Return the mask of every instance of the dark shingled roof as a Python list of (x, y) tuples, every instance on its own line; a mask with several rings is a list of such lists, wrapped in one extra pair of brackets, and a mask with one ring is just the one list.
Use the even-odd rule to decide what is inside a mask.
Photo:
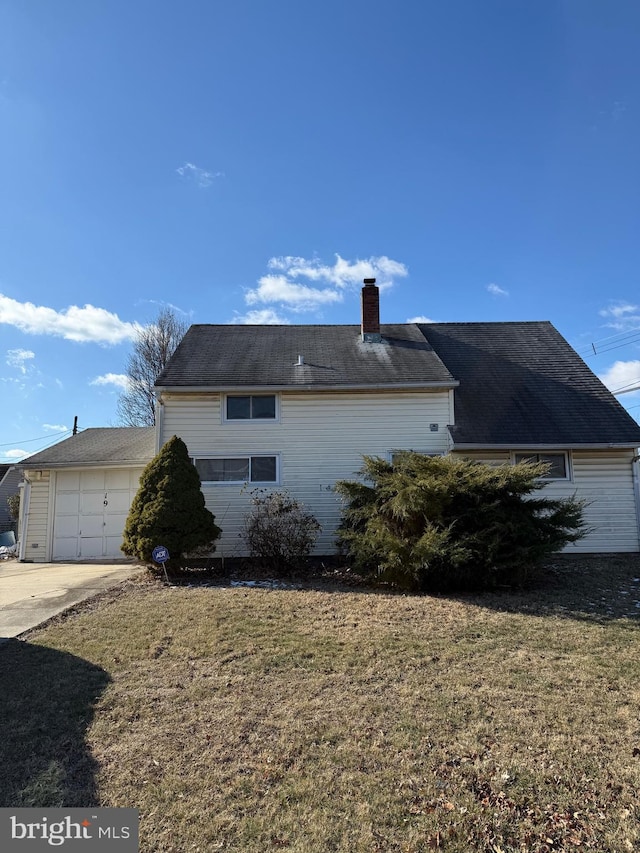
[[(361, 343), (359, 326), (319, 325), (285, 326), (193, 325), (156, 383), (160, 387), (198, 388), (281, 387), (314, 389), (348, 387), (453, 386), (460, 382), (455, 391), (455, 424), (451, 431), (456, 447), (504, 445), (514, 448), (535, 445), (575, 446), (584, 445), (640, 446), (640, 428), (549, 322), (387, 324), (381, 327), (383, 343)], [(304, 358), (304, 367), (294, 366), (300, 353)]]
[(451, 430), (455, 445), (563, 445), (570, 446), (596, 444), (640, 446), (640, 427), (549, 322), (445, 323), (422, 324), (420, 328), (446, 366), (461, 384), (455, 392), (455, 425)]
[[(293, 326), (195, 325), (191, 327), (167, 366), (155, 383), (160, 387), (303, 387), (379, 387), (412, 384), (423, 386), (438, 384), (454, 385), (454, 379), (414, 323), (381, 326), (382, 343), (362, 343), (359, 325), (301, 325)], [(295, 366), (300, 354), (304, 359), (304, 367)]]
[(42, 468), (75, 465), (120, 464), (145, 464), (151, 460), (155, 454), (155, 427), (123, 427), (121, 428), (92, 428), (85, 430), (23, 460), (19, 464), (21, 468)]

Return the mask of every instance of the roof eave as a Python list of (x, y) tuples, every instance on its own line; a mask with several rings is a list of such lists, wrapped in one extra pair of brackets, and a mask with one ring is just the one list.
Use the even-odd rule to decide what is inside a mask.
[(112, 461), (75, 461), (53, 462), (44, 461), (31, 463), (27, 460), (23, 463), (19, 463), (16, 467), (23, 471), (34, 470), (43, 470), (67, 468), (81, 468), (98, 467), (105, 468), (109, 467), (118, 468), (130, 468), (144, 466), (154, 457), (150, 456), (146, 459), (142, 460)]
[(422, 381), (417, 381), (378, 383), (310, 384), (306, 383), (262, 385), (255, 384), (235, 385), (199, 385), (195, 384), (154, 386), (155, 394), (192, 392), (203, 393), (226, 393), (256, 391), (262, 392), (269, 391), (329, 391), (352, 390), (374, 391), (381, 390), (414, 390), (427, 389), (449, 390), (458, 387), (460, 383), (456, 380), (426, 382)]
[(631, 442), (583, 443), (572, 442), (554, 443), (523, 443), (515, 441), (510, 443), (483, 443), (453, 442), (452, 451), (463, 450), (572, 450), (635, 449), (639, 447), (638, 443)]

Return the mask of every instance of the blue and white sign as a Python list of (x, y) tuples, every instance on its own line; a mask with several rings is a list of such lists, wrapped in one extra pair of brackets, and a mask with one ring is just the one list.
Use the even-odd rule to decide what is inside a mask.
[(163, 564), (169, 560), (169, 553), (167, 549), (163, 546), (156, 546), (152, 553), (152, 557), (155, 562)]

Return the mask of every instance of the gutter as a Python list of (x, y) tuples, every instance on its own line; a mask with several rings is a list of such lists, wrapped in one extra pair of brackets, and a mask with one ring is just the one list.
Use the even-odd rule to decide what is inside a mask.
[(156, 413), (155, 436), (155, 453), (158, 454), (162, 446), (163, 442), (162, 438), (164, 426), (164, 403), (161, 398), (161, 394), (155, 391), (156, 401)]
[(23, 473), (24, 480), (22, 485), (23, 489), (21, 500), (21, 522), (19, 530), (19, 541), (18, 558), (20, 562), (25, 562), (26, 544), (30, 509), (31, 482)]
[(594, 443), (588, 444), (556, 443), (552, 444), (538, 443), (526, 443), (512, 442), (507, 444), (471, 443), (453, 443), (452, 451), (469, 450), (547, 450), (588, 450), (595, 449), (599, 450), (612, 449), (637, 449), (637, 443)]
[(100, 461), (80, 462), (76, 461), (54, 462), (41, 462), (36, 465), (26, 467), (22, 469), (23, 473), (27, 471), (40, 471), (60, 469), (79, 469), (94, 468), (98, 467), (103, 468), (125, 468), (144, 467), (154, 457), (150, 456), (147, 460), (125, 461)]
[(428, 382), (416, 381), (358, 384), (328, 384), (290, 383), (283, 385), (220, 385), (210, 386), (206, 385), (162, 386), (155, 386), (156, 394), (171, 393), (256, 393), (294, 391), (329, 391), (333, 392), (346, 391), (410, 390), (451, 389), (458, 387), (460, 383), (454, 380)]

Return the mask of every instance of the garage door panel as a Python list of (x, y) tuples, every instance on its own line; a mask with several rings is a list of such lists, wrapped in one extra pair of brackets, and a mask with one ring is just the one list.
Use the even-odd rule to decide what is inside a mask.
[(105, 473), (105, 489), (122, 489), (129, 490), (130, 486), (130, 472), (127, 470), (107, 470)]
[(105, 492), (83, 492), (81, 495), (81, 503), (80, 510), (83, 515), (98, 514), (102, 515), (105, 511), (105, 507), (104, 503), (105, 499)]
[(127, 514), (115, 514), (113, 515), (105, 516), (104, 522), (104, 536), (121, 536), (127, 519)]
[(76, 513), (75, 515), (57, 517), (55, 528), (55, 532), (56, 538), (77, 537), (79, 533), (78, 522), (79, 524), (79, 517)]
[(79, 472), (69, 471), (58, 471), (56, 475), (57, 488), (60, 490), (78, 490), (80, 486), (80, 476)]
[(83, 536), (80, 540), (80, 558), (92, 558), (104, 556), (104, 541), (102, 536), (93, 538)]
[(81, 474), (80, 490), (104, 490), (105, 484), (105, 475), (104, 471), (83, 471)]
[(125, 491), (106, 491), (108, 504), (104, 507), (105, 513), (109, 515), (114, 514), (128, 514), (129, 507), (131, 502), (131, 496), (129, 490)]
[(77, 559), (79, 555), (78, 550), (78, 540), (77, 536), (69, 539), (61, 538), (56, 538), (54, 544), (53, 559)]
[(108, 554), (119, 557), (121, 556), (125, 556), (121, 550), (122, 540), (122, 536), (107, 536), (106, 539), (106, 546)]
[(77, 492), (59, 492), (56, 498), (55, 506), (57, 515), (64, 515), (73, 514), (77, 515), (79, 511), (79, 493)]
[(80, 534), (82, 537), (89, 536), (89, 537), (102, 536), (104, 532), (104, 520), (102, 515), (88, 515), (90, 516), (81, 515), (79, 522)]

